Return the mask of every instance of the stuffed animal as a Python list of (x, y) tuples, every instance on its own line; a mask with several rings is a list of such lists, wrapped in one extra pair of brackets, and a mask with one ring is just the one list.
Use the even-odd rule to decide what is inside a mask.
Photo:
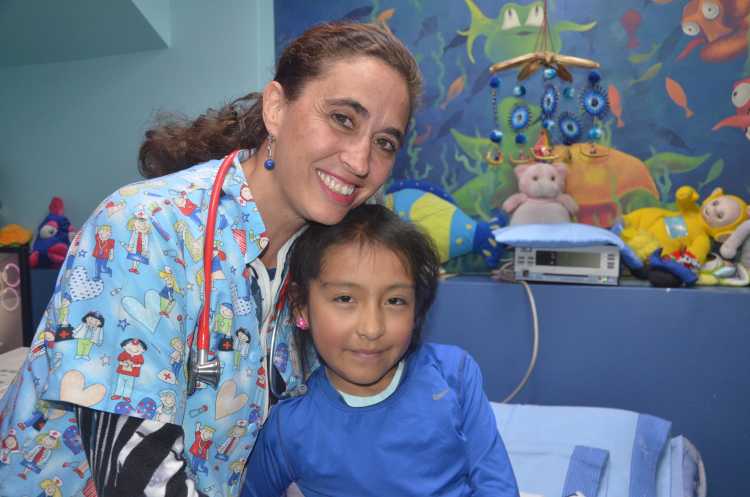
[(733, 195), (725, 194), (721, 188), (716, 188), (708, 198), (702, 204), (701, 213), (713, 239), (720, 243), (719, 256), (712, 257), (702, 266), (698, 283), (704, 285), (743, 286), (750, 284), (750, 277), (747, 270), (750, 266), (750, 243), (746, 243), (750, 233), (750, 209), (743, 199)]
[(578, 205), (570, 195), (564, 193), (567, 170), (567, 166), (562, 163), (533, 162), (519, 165), (514, 169), (518, 182), (519, 192), (510, 196), (503, 202), (502, 206), (505, 211), (511, 214), (510, 225), (527, 224), (546, 224), (571, 222), (571, 216), (575, 215), (578, 209)]
[(698, 278), (698, 271), (705, 261), (711, 246), (710, 234), (711, 229), (704, 219), (700, 208), (697, 203), (699, 196), (696, 190), (689, 186), (681, 186), (677, 191), (675, 196), (677, 211), (660, 208), (646, 208), (638, 209), (624, 216), (620, 222), (613, 228), (640, 259), (647, 263), (647, 277), (655, 286), (670, 287), (694, 284)]
[(62, 199), (54, 196), (49, 205), (49, 213), (40, 224), (38, 228), (37, 236), (32, 245), (32, 251), (29, 258), (30, 267), (60, 268), (64, 260), (70, 243), (70, 233), (71, 227), (68, 218), (63, 215), (64, 205)]
[(421, 228), (432, 238), (438, 251), (441, 264), (454, 257), (474, 252), (482, 255), (488, 267), (496, 269), (504, 252), (503, 247), (495, 241), (492, 231), (505, 225), (507, 220), (499, 217), (486, 221), (475, 220), (462, 211), (455, 203), (451, 196), (434, 185), (414, 180), (404, 180), (396, 183), (388, 189), (384, 205), (404, 219), (412, 222)]

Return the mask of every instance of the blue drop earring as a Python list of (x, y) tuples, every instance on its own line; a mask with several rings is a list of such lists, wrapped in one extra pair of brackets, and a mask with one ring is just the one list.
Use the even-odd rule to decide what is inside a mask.
[(272, 144), (274, 140), (273, 135), (269, 134), (267, 144), (267, 159), (264, 164), (265, 169), (270, 171), (274, 169), (275, 165), (275, 162), (272, 157)]

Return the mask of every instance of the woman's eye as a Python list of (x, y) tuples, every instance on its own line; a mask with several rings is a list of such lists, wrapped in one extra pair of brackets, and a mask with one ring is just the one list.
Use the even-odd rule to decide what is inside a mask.
[(347, 128), (352, 128), (353, 126), (353, 122), (347, 115), (339, 113), (334, 113), (333, 112), (332, 117), (338, 124)]
[(388, 299), (388, 304), (391, 305), (399, 305), (397, 306), (405, 305), (408, 303), (407, 302), (404, 298), (398, 297), (393, 297)]
[(377, 145), (383, 150), (390, 153), (393, 153), (397, 151), (397, 145), (392, 141), (388, 139), (384, 138), (378, 138), (376, 141)]
[(335, 303), (336, 302), (345, 303), (351, 303), (353, 299), (352, 298), (351, 296), (346, 295), (342, 295), (334, 298)]

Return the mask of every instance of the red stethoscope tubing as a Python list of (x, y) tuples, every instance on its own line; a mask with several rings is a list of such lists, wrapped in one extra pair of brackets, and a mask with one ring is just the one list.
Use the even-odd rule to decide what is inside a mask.
[(203, 255), (204, 283), (204, 301), (199, 320), (198, 327), (196, 349), (208, 352), (210, 348), (210, 319), (212, 280), (212, 269), (214, 237), (219, 202), (225, 177), (240, 151), (235, 150), (224, 158), (220, 165), (212, 187), (207, 216)]

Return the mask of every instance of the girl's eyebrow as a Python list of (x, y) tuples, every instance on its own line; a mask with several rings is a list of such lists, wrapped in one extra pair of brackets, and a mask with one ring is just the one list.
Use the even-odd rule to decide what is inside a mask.
[[(344, 289), (358, 289), (363, 286), (352, 282), (340, 281), (321, 281), (321, 287), (332, 287)], [(415, 288), (415, 284), (411, 283), (395, 283), (388, 286), (385, 290), (408, 289), (412, 290)]]
[[(345, 106), (350, 108), (357, 114), (365, 118), (369, 117), (370, 115), (369, 111), (358, 101), (350, 98), (333, 98), (325, 100), (327, 104), (337, 106)], [(397, 128), (391, 127), (387, 127), (382, 131), (393, 136), (399, 143), (403, 143), (403, 132)]]

